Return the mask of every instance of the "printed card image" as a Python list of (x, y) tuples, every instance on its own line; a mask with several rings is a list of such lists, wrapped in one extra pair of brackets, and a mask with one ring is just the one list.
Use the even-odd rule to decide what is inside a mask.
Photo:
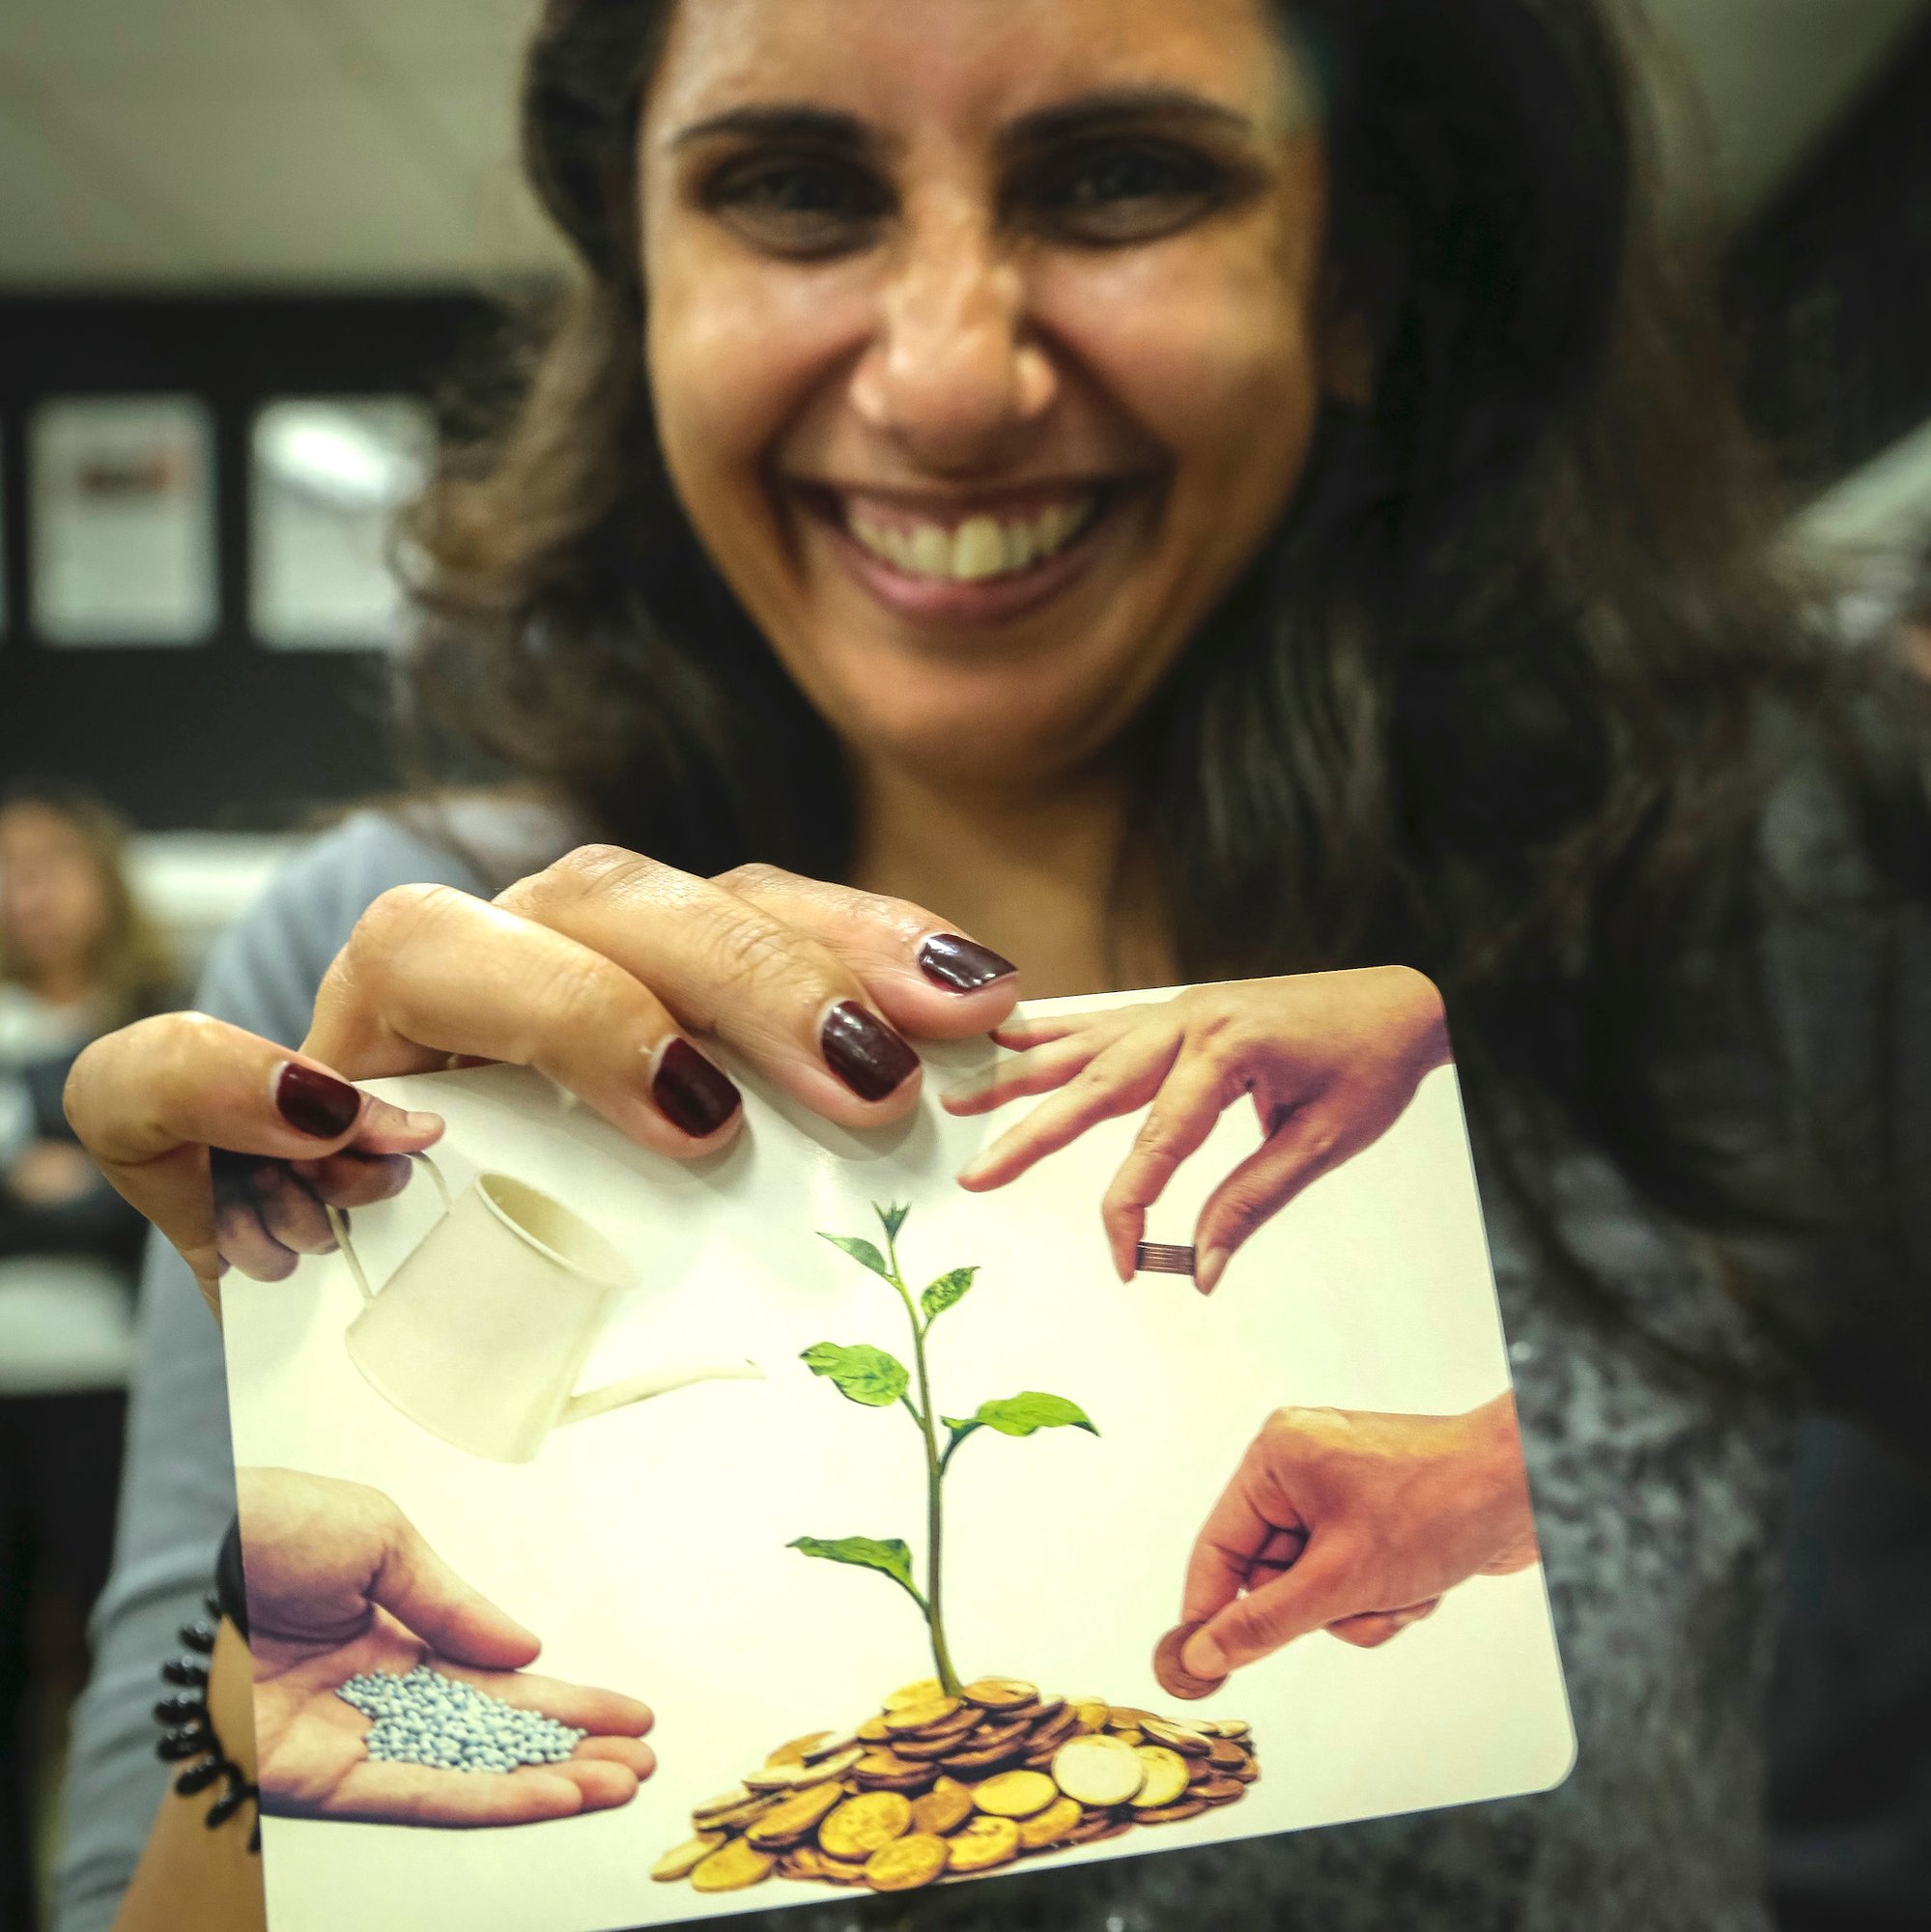
[(990, 1041), (931, 1050), (921, 1109), (901, 1127), (864, 1137), (831, 1126), (746, 1075), (747, 1133), (695, 1168), (644, 1153), (538, 1077), (502, 1067), (375, 1084), (449, 1123), (432, 1153), (338, 1185), (263, 1171), (228, 1184), (307, 1253), (289, 1281), (226, 1284), (226, 1331), (250, 1610), (270, 1932), (418, 1926), (429, 1910), (482, 1932), (589, 1932), (988, 1879), (1548, 1788), (1574, 1756), (1465, 1130), (1438, 1011), (1408, 976), (1359, 974), (1037, 1005)]

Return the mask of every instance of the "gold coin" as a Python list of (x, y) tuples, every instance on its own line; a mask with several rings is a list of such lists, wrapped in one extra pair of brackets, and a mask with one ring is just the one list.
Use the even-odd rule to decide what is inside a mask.
[(805, 1750), (804, 1754), (807, 1762), (816, 1763), (826, 1757), (841, 1753), (859, 1742), (855, 1732), (847, 1730), (840, 1732), (828, 1732), (821, 1735), (817, 1743)]
[(906, 1833), (911, 1824), (911, 1804), (903, 1795), (892, 1792), (872, 1792), (848, 1799), (832, 1810), (818, 1830), (819, 1848), (832, 1857), (850, 1860), (866, 1859), (879, 1847)]
[(1251, 1754), (1241, 1744), (1229, 1740), (1216, 1740), (1212, 1741), (1208, 1753), (1208, 1761), (1217, 1769), (1232, 1773), (1242, 1769), (1249, 1763)]
[(771, 1753), (765, 1763), (770, 1767), (804, 1764), (813, 1753), (813, 1749), (834, 1734), (821, 1730), (793, 1740)]
[(866, 1719), (857, 1727), (854, 1735), (859, 1741), (866, 1743), (878, 1743), (886, 1741), (890, 1736), (883, 1715)]
[(1245, 1795), (1246, 1786), (1239, 1779), (1213, 1775), (1189, 1786), (1190, 1795), (1200, 1798), (1208, 1804), (1221, 1804), (1236, 1801)]
[(887, 1713), (939, 1701), (946, 1693), (938, 1678), (926, 1678), (902, 1686), (885, 1698), (882, 1709)]
[(1103, 1700), (1093, 1699), (1077, 1699), (1072, 1704), (1080, 1725), (1088, 1731), (1096, 1731), (1104, 1729), (1109, 1719), (1111, 1707)]
[(802, 1760), (784, 1765), (766, 1765), (744, 1775), (744, 1784), (753, 1792), (782, 1792), (791, 1789), (808, 1772)]
[(709, 1815), (736, 1808), (753, 1800), (753, 1793), (741, 1783), (693, 1808), (692, 1818), (700, 1824)]
[(836, 1783), (820, 1783), (786, 1798), (751, 1825), (746, 1835), (753, 1845), (768, 1849), (781, 1849), (804, 1837), (841, 1802), (842, 1795)]
[(1084, 1845), (1121, 1834), (1130, 1827), (1116, 1818), (1111, 1812), (1099, 1812), (1089, 1817), (1067, 1833), (1064, 1843), (1068, 1846)]
[(1030, 1750), (1053, 1747), (1078, 1732), (1081, 1727), (1077, 1713), (1068, 1706), (1034, 1724), (1026, 1740)]
[(975, 1813), (974, 1796), (967, 1787), (950, 1778), (942, 1777), (931, 1791), (914, 1801), (912, 1806), (912, 1830), (916, 1833), (944, 1836), (955, 1831)]
[(1116, 1738), (1131, 1747), (1136, 1748), (1147, 1742), (1147, 1734), (1136, 1725), (1122, 1728), (1110, 1730), (1105, 1734)]
[(1170, 1695), (1189, 1701), (1205, 1698), (1219, 1690), (1227, 1681), (1225, 1676), (1213, 1679), (1202, 1678), (1189, 1671), (1183, 1662), (1183, 1652), (1192, 1635), (1204, 1626), (1199, 1620), (1176, 1627), (1166, 1634), (1156, 1646), (1153, 1661), (1153, 1672), (1162, 1689)]
[(700, 1832), (714, 1830), (740, 1831), (762, 1817), (781, 1801), (776, 1794), (762, 1794), (752, 1797), (744, 1803), (725, 1810), (708, 1810), (693, 1816), (694, 1829)]
[(1178, 1801), (1187, 1790), (1189, 1779), (1188, 1761), (1178, 1752), (1158, 1744), (1139, 1747), (1137, 1754), (1145, 1769), (1144, 1782), (1130, 1802), (1135, 1810), (1153, 1809), (1169, 1805)]
[(1211, 1751), (1214, 1741), (1212, 1737), (1190, 1726), (1160, 1719), (1149, 1719), (1142, 1727), (1150, 1740), (1190, 1757), (1205, 1757)]
[(1245, 1719), (1224, 1719), (1217, 1720), (1204, 1720), (1197, 1727), (1211, 1736), (1237, 1741), (1243, 1740), (1249, 1736), (1251, 1727)]
[(1018, 1826), (1010, 1819), (981, 1814), (974, 1818), (954, 1835), (946, 1840), (950, 1870), (961, 1873), (980, 1872), (1008, 1862), (1017, 1856), (1019, 1841)]
[(864, 1867), (865, 1882), (876, 1891), (900, 1891), (920, 1889), (934, 1882), (948, 1869), (949, 1852), (947, 1841), (935, 1835), (917, 1833), (893, 1840), (873, 1853)]
[(802, 1788), (827, 1781), (836, 1781), (854, 1769), (866, 1753), (863, 1746), (853, 1745), (835, 1755), (811, 1760), (798, 1770), (793, 1779), (793, 1788)]
[(1035, 1702), (1039, 1694), (1036, 1687), (1023, 1681), (1010, 1678), (989, 1677), (976, 1680), (963, 1688), (963, 1696), (972, 1703), (986, 1709), (1002, 1711), (1013, 1709)]
[(895, 1736), (902, 1734), (920, 1734), (944, 1728), (963, 1707), (960, 1699), (953, 1697), (941, 1697), (923, 1704), (900, 1707), (888, 1712), (884, 1719), (889, 1733)]
[(1109, 1724), (1116, 1728), (1143, 1727), (1157, 1715), (1135, 1707), (1109, 1706)]
[(1062, 1792), (1087, 1805), (1105, 1807), (1125, 1804), (1140, 1790), (1147, 1770), (1134, 1747), (1112, 1735), (1100, 1734), (1071, 1738), (1055, 1754), (1051, 1775)]
[(1205, 1801), (1194, 1797), (1162, 1806), (1137, 1810), (1134, 1814), (1134, 1822), (1150, 1825), (1178, 1822), (1201, 1814), (1208, 1808)]
[(1076, 1800), (1063, 1796), (1057, 1798), (1043, 1810), (1020, 1823), (1018, 1829), (1021, 1848), (1028, 1850), (1040, 1850), (1058, 1843), (1081, 1824), (1084, 1815), (1083, 1808)]
[(878, 1748), (862, 1753), (853, 1766), (854, 1775), (862, 1776), (899, 1776), (922, 1768), (913, 1761), (901, 1758), (892, 1748)]
[(660, 1882), (678, 1881), (690, 1876), (693, 1871), (705, 1858), (727, 1842), (727, 1834), (721, 1832), (701, 1833), (681, 1845), (663, 1855), (652, 1868), (651, 1879)]
[(976, 1713), (961, 1720), (956, 1719), (930, 1732), (914, 1736), (898, 1735), (891, 1739), (890, 1747), (904, 1757), (916, 1760), (930, 1760), (964, 1747), (969, 1736), (979, 1727)]
[(973, 1795), (976, 1808), (983, 1813), (1015, 1819), (1028, 1818), (1045, 1809), (1060, 1794), (1054, 1778), (1038, 1771), (1017, 1770), (991, 1776), (976, 1788)]
[(720, 1847), (696, 1866), (691, 1875), (693, 1889), (701, 1892), (724, 1892), (745, 1889), (762, 1882), (770, 1876), (777, 1863), (776, 1855), (754, 1849), (742, 1839), (735, 1839)]

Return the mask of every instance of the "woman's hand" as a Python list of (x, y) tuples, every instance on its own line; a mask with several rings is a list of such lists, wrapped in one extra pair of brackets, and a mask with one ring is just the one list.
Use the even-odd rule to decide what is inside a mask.
[(1210, 1293), (1242, 1242), (1307, 1186), (1377, 1140), (1406, 1110), (1425, 1074), (1451, 1059), (1441, 1001), (1429, 980), (1406, 968), (1392, 967), (1206, 986), (1163, 1002), (1001, 1028), (994, 1037), (1017, 1052), (979, 1085), (945, 1096), (949, 1112), (982, 1114), (1021, 1096), (1054, 1094), (967, 1167), (958, 1181), (973, 1192), (1002, 1187), (1099, 1122), (1152, 1104), (1131, 1152), (1105, 1194), (1101, 1215), (1121, 1280), (1131, 1280), (1147, 1214), (1181, 1162), (1202, 1146), (1228, 1106), (1251, 1095), (1264, 1140), (1219, 1184), (1198, 1217), (1196, 1283)]
[(1214, 1680), (1319, 1629), (1363, 1647), (1377, 1646), (1434, 1610), (1442, 1595), (1472, 1576), (1512, 1574), (1537, 1561), (1537, 1547), (1514, 1402), (1507, 1394), (1464, 1416), (1419, 1416), (1288, 1408), (1268, 1418), (1210, 1513), (1191, 1553), (1184, 1594), (1184, 1623), (1200, 1625), (1181, 1653), (1187, 1672)]
[[(267, 1813), (444, 1826), (502, 1826), (534, 1822), (626, 1804), (656, 1765), (642, 1738), (653, 1722), (649, 1709), (627, 1696), (524, 1674), (540, 1648), (538, 1641), (453, 1574), (386, 1497), (361, 1486), (274, 1469), (249, 1469), (238, 1474), (254, 1673), (256, 1777)], [(402, 1675), (423, 1663), (502, 1700), (588, 1732), (568, 1760), (502, 1773), (464, 1772), (369, 1758), (363, 1745), (370, 1721), (336, 1694), (343, 1683), (366, 1671)]]
[(310, 1035), (298, 1055), (202, 1015), (166, 1015), (109, 1036), (81, 1054), (68, 1084), (69, 1119), (110, 1180), (178, 1246), (213, 1306), (223, 1267), (279, 1280), (305, 1255), (332, 1247), (323, 1204), (354, 1207), (394, 1191), (407, 1179), (406, 1155), (430, 1146), (442, 1129), (435, 1116), (406, 1115), (343, 1083), (488, 1062), (535, 1065), (643, 1147), (682, 1159), (725, 1146), (741, 1123), (740, 1094), (697, 1042), (724, 1040), (796, 1099), (840, 1124), (861, 1127), (896, 1121), (917, 1102), (921, 1065), (908, 1039), (985, 1033), (1008, 1015), (1018, 992), (1014, 968), (920, 907), (753, 866), (706, 881), (614, 847), (583, 847), (487, 902), (445, 887), (399, 887), (369, 907), (323, 983)]

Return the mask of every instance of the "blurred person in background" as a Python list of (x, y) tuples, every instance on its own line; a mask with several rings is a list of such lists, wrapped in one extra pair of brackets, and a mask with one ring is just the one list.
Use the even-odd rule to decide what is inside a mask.
[[(156, 1223), (121, 1545), (76, 1744), (60, 1932), (241, 1932), (264, 1908), (245, 1829), (153, 1762), (156, 1669), (207, 1586), (236, 1505), (216, 1324), (222, 1265), (280, 1281), (322, 1240), (321, 1199), (372, 1198), (438, 1130), (348, 1084), (481, 1059), (534, 1065), (661, 1154), (709, 1154), (743, 1122), (735, 1088), (704, 1048), (723, 1039), (802, 1104), (852, 1128), (902, 1120), (921, 1094), (916, 1039), (980, 1034), (1031, 996), (1405, 963), (1442, 988), (1472, 1120), (1544, 1553), (1581, 1747), (1575, 1775), (1551, 1795), (923, 1894), (917, 1923), (1121, 1932), (1305, 1923), (1331, 1932), (1761, 1932), (1763, 1717), (1794, 1417), (1818, 1393), (1931, 1455), (1931, 1234), (1919, 1167), (1931, 1080), (1931, 812), (1926, 693), (1814, 633), (1766, 560), (1774, 528), (1703, 305), (1661, 242), (1620, 43), (1590, 0), (550, 0), (525, 73), (526, 156), (582, 272), (494, 433), (450, 448), (419, 515), (420, 691), (460, 737), (550, 800), (365, 813), (310, 850), (215, 952), (198, 1017), (159, 1017), (91, 1047), (69, 1089), (82, 1138)], [(225, 1748), (248, 1769), (246, 1608), (231, 1593), (208, 1691)], [(781, 1923), (845, 1927), (844, 1904)]]
[(124, 867), (124, 827), (99, 800), (57, 787), (29, 787), (0, 801), (0, 1926), (35, 1924), (29, 1788), (36, 1716), (31, 1689), (81, 1662), (79, 1633), (109, 1571), (132, 1338), (132, 1289), (143, 1226), (73, 1139), (59, 1100), (72, 1059), (95, 1037), (167, 1007), (179, 996), (166, 946), (134, 898)]
[(1931, 678), (1931, 544), (1927, 544), (1917, 560), (1913, 580), (1904, 602), (1899, 624), (1900, 640), (1908, 662), (1925, 677)]

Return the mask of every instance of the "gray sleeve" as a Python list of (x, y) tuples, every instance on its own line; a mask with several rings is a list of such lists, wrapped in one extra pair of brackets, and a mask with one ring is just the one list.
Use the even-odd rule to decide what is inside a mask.
[[(218, 1333), (184, 1263), (156, 1236), (150, 1245), (141, 1290), (140, 1317), (115, 1566), (94, 1618), (94, 1674), (75, 1710), (66, 1804), (67, 1837), (57, 1875), (54, 1932), (107, 1932), (148, 1836), (169, 1775), (154, 1754), (157, 1667), (178, 1649), (177, 1628), (197, 1616), (235, 1503), (223, 1365)], [(393, 885), (418, 880), (481, 890), (472, 867), (449, 849), (371, 812), (353, 819), (301, 853), (215, 948), (199, 992), (200, 1009), (289, 1045), (304, 1037), (320, 979), (367, 903)]]

